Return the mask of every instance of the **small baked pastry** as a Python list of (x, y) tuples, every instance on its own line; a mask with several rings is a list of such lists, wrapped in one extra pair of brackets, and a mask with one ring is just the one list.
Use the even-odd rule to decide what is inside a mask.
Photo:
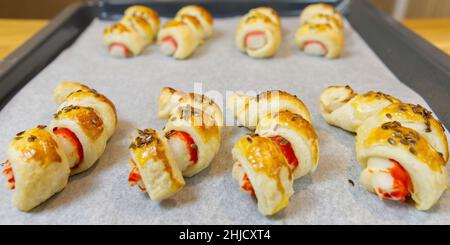
[(301, 116), (306, 120), (310, 122), (310, 113), (302, 101), (298, 97), (283, 91), (274, 90), (261, 93), (255, 96), (235, 94), (231, 95), (228, 99), (228, 107), (239, 122), (239, 123), (248, 128), (254, 130), (261, 118), (265, 117), (269, 114), (273, 114), (282, 111), (286, 110)]
[(120, 21), (106, 28), (103, 35), (105, 44), (108, 48), (110, 55), (117, 57), (130, 57), (139, 55), (156, 37), (159, 29), (160, 22), (158, 13), (152, 9), (144, 6), (137, 6), (139, 5), (130, 7), (125, 11), (124, 16)]
[(126, 9), (124, 15), (125, 17), (130, 16), (137, 16), (142, 18), (151, 26), (152, 34), (151, 40), (155, 39), (159, 30), (160, 26), (159, 14), (154, 10), (150, 8), (145, 6), (136, 5), (130, 7)]
[(266, 215), (273, 215), (288, 205), (290, 197), (293, 193), (293, 180), (315, 171), (318, 163), (318, 155), (319, 151), (318, 138), (310, 121), (310, 114), (302, 101), (295, 96), (285, 92), (277, 91), (268, 91), (255, 97), (234, 94), (229, 100), (229, 106), (240, 123), (247, 127), (253, 129), (252, 125), (256, 124), (256, 134), (244, 136), (235, 145), (232, 152), (235, 163), (233, 167), (233, 176), (243, 190), (257, 198), (260, 212)]
[(210, 12), (204, 8), (200, 6), (196, 5), (190, 5), (182, 8), (177, 12), (176, 17), (175, 19), (179, 18), (182, 16), (191, 16), (196, 18), (201, 25), (204, 32), (204, 39), (211, 37), (214, 31), (213, 28), (213, 18)]
[(248, 14), (243, 17), (238, 26), (235, 36), (235, 43), (239, 50), (254, 58), (267, 58), (273, 56), (279, 48), (282, 38), (280, 20), (278, 15), (275, 10), (266, 7), (251, 10)]
[(18, 133), (9, 145), (7, 152), (8, 160), (5, 165), (3, 173), (7, 177), (10, 189), (14, 190), (12, 202), (14, 206), (23, 211), (29, 211), (63, 189), (67, 184), (70, 172), (70, 167), (62, 147), (54, 135), (43, 126), (38, 127)]
[(158, 38), (158, 44), (159, 42), (161, 52), (169, 56), (171, 56), (177, 59), (186, 59), (195, 51), (199, 44), (200, 40), (195, 30), (192, 28), (185, 22), (177, 20), (171, 20), (159, 31)]
[(129, 28), (125, 24), (121, 23), (116, 23), (105, 29), (103, 35), (104, 43), (108, 48), (110, 55), (123, 58), (126, 57), (130, 57), (138, 55), (142, 52), (148, 43), (147, 39), (142, 37), (142, 35), (134, 29)]
[(310, 55), (323, 56), (327, 58), (335, 58), (339, 56), (342, 52), (344, 44), (344, 36), (342, 30), (339, 29), (329, 24), (317, 24), (307, 23), (299, 28), (295, 35), (295, 41), (298, 47), (306, 53)]
[(194, 32), (196, 36), (199, 41), (199, 44), (203, 44), (204, 42), (207, 38), (206, 33), (203, 28), (203, 27), (196, 17), (189, 15), (178, 15), (175, 19), (175, 20), (180, 21), (188, 25)]
[(336, 126), (351, 132), (356, 132), (357, 128), (368, 118), (385, 107), (393, 103), (399, 103), (399, 100), (389, 95), (379, 92), (370, 91), (363, 94), (356, 94), (350, 86), (330, 86), (321, 93), (319, 100), (319, 104), (322, 115), (329, 124)]
[[(161, 133), (151, 129), (139, 131), (139, 135), (131, 145), (132, 156), (132, 160), (129, 178), (129, 184), (132, 186), (138, 185), (141, 190), (147, 191), (153, 200), (159, 200), (167, 198), (178, 191), (184, 184), (183, 176), (190, 177), (198, 173), (209, 166), (212, 160), (219, 150), (221, 142), (221, 133), (217, 121), (222, 120), (222, 113), (215, 103), (215, 102), (203, 95), (199, 95), (192, 93), (186, 93), (166, 87), (162, 89), (159, 100), (160, 104), (159, 108), (158, 117), (169, 120)], [(140, 161), (136, 156), (136, 151), (141, 144), (146, 152), (140, 153), (147, 156), (149, 151), (154, 155), (156, 146), (152, 139), (160, 138), (160, 151), (164, 153), (167, 159), (165, 165), (169, 166), (164, 168), (158, 167), (143, 169), (143, 164), (154, 165), (153, 162), (160, 161), (160, 157), (151, 160)], [(147, 177), (141, 176), (141, 171), (146, 171)], [(217, 114), (214, 116), (208, 113), (210, 111)], [(173, 183), (178, 183), (175, 188)], [(143, 141), (148, 143), (141, 143), (138, 141)], [(223, 121), (219, 122), (223, 125)], [(168, 176), (172, 176), (168, 180)]]
[(280, 149), (274, 141), (269, 138), (265, 137), (247, 135), (240, 139), (233, 148), (232, 152), (235, 162), (232, 173), (234, 178), (237, 180), (242, 189), (250, 194), (255, 196), (258, 201), (258, 208), (261, 213), (265, 215), (272, 215), (278, 212), (289, 204), (289, 198), (294, 193), (293, 186), (293, 179), (289, 164)]
[(166, 199), (180, 190), (185, 184), (183, 177), (180, 170), (171, 153), (167, 140), (163, 132), (159, 132), (152, 129), (146, 129), (144, 130), (138, 130), (138, 134), (130, 146), (131, 155), (132, 157), (130, 163), (130, 173), (128, 181), (131, 186), (138, 185), (141, 190), (147, 192), (152, 200), (159, 200)]
[[(445, 167), (446, 161), (443, 154), (435, 149), (431, 143), (416, 130), (404, 126), (400, 123), (396, 121), (385, 122), (378, 126), (380, 117), (378, 115), (373, 118), (366, 120), (358, 130), (356, 138), (356, 152), (358, 161), (364, 169), (361, 174), (360, 180), (368, 190), (374, 192), (382, 199), (390, 199), (400, 201), (404, 201), (410, 196), (415, 203), (418, 210), (427, 210), (437, 203), (443, 192), (447, 189), (448, 177), (447, 171)], [(440, 131), (435, 132), (441, 138), (446, 136)], [(448, 146), (440, 145), (437, 147), (442, 149)], [(435, 142), (441, 144), (441, 142)]]
[(344, 19), (342, 15), (332, 6), (328, 4), (320, 3), (318, 4), (312, 4), (307, 6), (302, 12), (300, 16), (300, 25), (302, 26), (311, 20), (314, 16), (319, 15), (323, 15), (331, 17), (335, 19), (339, 28), (343, 30), (344, 23)]

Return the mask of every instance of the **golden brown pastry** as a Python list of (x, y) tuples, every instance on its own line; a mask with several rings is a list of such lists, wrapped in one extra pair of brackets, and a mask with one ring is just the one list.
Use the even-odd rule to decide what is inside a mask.
[(269, 91), (254, 97), (250, 96), (232, 95), (229, 106), (240, 123), (247, 127), (252, 128), (253, 123), (256, 123), (256, 134), (242, 137), (235, 145), (232, 151), (235, 162), (233, 168), (233, 176), (237, 181), (242, 190), (257, 198), (259, 211), (265, 215), (273, 215), (288, 205), (290, 197), (293, 193), (293, 181), (315, 170), (317, 166), (319, 149), (318, 138), (310, 121), (309, 113), (302, 101), (295, 96), (282, 91)]
[(203, 37), (206, 39), (211, 37), (214, 31), (213, 28), (213, 18), (210, 12), (204, 8), (200, 6), (196, 5), (190, 5), (182, 8), (178, 11), (176, 15), (176, 19), (182, 16), (191, 16), (196, 18), (201, 25), (204, 33)]
[(41, 126), (18, 133), (11, 143), (7, 151), (8, 159), (3, 171), (8, 181), (8, 187), (15, 190), (13, 198), (13, 205), (24, 211), (30, 210), (64, 188), (70, 175), (79, 173), (87, 169), (95, 163), (104, 152), (107, 141), (112, 135), (117, 126), (117, 117), (114, 105), (104, 96), (82, 84), (74, 82), (61, 82), (54, 91), (55, 101), (60, 105), (48, 127)]
[(448, 149), (448, 142), (442, 125), (433, 117), (431, 112), (419, 105), (403, 103), (391, 96), (378, 92), (370, 92), (363, 94), (355, 94), (350, 87), (334, 86), (326, 89), (320, 97), (320, 105), (323, 116), (329, 123), (356, 133), (356, 153), (358, 161), (363, 168), (360, 179), (364, 186), (370, 191), (375, 193), (382, 199), (389, 199), (403, 202), (411, 197), (415, 203), (418, 210), (429, 210), (439, 199), (447, 187), (448, 175), (445, 166), (449, 156)]
[(150, 8), (145, 6), (136, 5), (130, 7), (126, 9), (124, 15), (125, 17), (130, 16), (137, 16), (142, 18), (150, 25), (152, 30), (152, 34), (150, 39), (153, 40), (155, 39), (159, 30), (160, 26), (159, 14), (154, 10)]
[(186, 23), (179, 20), (171, 20), (159, 31), (158, 38), (158, 43), (160, 47), (161, 52), (169, 56), (171, 56), (177, 59), (185, 59), (189, 57), (196, 49), (200, 43), (200, 40), (195, 30)]
[(276, 53), (280, 46), (282, 37), (281, 32), (281, 26), (280, 19), (275, 10), (267, 7), (262, 7), (260, 8), (252, 9), (249, 13), (242, 18), (237, 28), (235, 36), (235, 43), (239, 50), (254, 58), (267, 58), (272, 56)]
[[(207, 168), (220, 148), (221, 136), (219, 125), (223, 125), (223, 121), (222, 113), (214, 102), (205, 96), (192, 93), (186, 93), (165, 87), (161, 92), (159, 100), (160, 104), (158, 116), (169, 120), (162, 131), (157, 131), (150, 129), (138, 131), (138, 135), (130, 147), (132, 155), (129, 183), (132, 186), (138, 185), (141, 190), (147, 191), (152, 200), (161, 200), (169, 197), (179, 191), (184, 185), (183, 176), (190, 177)], [(137, 154), (148, 156), (153, 155), (144, 159)], [(214, 117), (209, 112), (217, 113)]]
[(300, 16), (300, 24), (301, 26), (305, 24), (310, 21), (312, 17), (319, 15), (323, 15), (331, 17), (336, 20), (337, 24), (340, 29), (343, 29), (344, 23), (344, 19), (342, 15), (332, 6), (328, 4), (320, 3), (318, 4), (312, 4), (306, 7), (302, 12)]

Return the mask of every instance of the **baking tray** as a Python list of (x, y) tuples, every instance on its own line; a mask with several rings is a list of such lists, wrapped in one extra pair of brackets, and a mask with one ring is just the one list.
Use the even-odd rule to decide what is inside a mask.
[[(251, 8), (263, 5), (270, 6), (278, 10), (282, 16), (298, 15), (298, 10), (311, 3), (318, 2), (313, 0), (265, 1), (223, 0), (206, 0), (192, 1), (92, 1), (76, 3), (70, 6), (55, 18), (41, 31), (0, 63), (0, 109), (28, 82), (43, 69), (66, 48), (72, 44), (94, 18), (107, 19), (117, 19), (126, 7), (136, 3), (148, 5), (157, 10), (163, 16), (172, 16), (179, 7), (188, 4), (200, 4), (211, 10), (215, 17), (223, 17), (241, 15)], [(366, 0), (350, 1), (323, 1), (334, 5), (346, 14), (348, 20), (377, 55), (402, 82), (417, 92), (424, 98), (446, 127), (450, 129), (450, 109), (449, 105), (450, 85), (450, 61), (449, 56), (377, 9)]]

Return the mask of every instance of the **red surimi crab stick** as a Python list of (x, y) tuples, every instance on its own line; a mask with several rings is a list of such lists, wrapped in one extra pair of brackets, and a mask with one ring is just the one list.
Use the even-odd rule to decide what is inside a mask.
[(2, 174), (7, 180), (6, 187), (11, 190), (14, 190), (15, 188), (15, 182), (13, 170), (9, 160), (7, 160), (4, 164), (4, 168), (2, 172)]
[(117, 57), (129, 57), (133, 56), (131, 52), (128, 47), (124, 44), (118, 43), (113, 43), (108, 47), (110, 55)]
[(177, 49), (178, 46), (176, 40), (171, 36), (167, 36), (162, 40), (160, 44), (160, 48), (162, 52), (163, 53), (167, 55), (171, 55), (175, 53)]
[(84, 155), (83, 147), (77, 136), (69, 129), (65, 128), (54, 128), (53, 133), (59, 138), (63, 148), (67, 155), (71, 169), (74, 169), (78, 167), (81, 163), (83, 161)]
[(257, 49), (264, 47), (267, 42), (267, 39), (265, 33), (261, 31), (253, 31), (255, 32), (251, 32), (246, 35), (245, 42), (247, 48), (256, 50)]

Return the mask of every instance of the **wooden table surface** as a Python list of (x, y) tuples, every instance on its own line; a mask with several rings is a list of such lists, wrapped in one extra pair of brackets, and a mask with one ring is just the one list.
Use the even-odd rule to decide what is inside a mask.
[[(34, 20), (12, 19), (0, 19), (0, 60), (2, 60), (8, 55), (32, 36), (47, 24), (49, 20)], [(444, 19), (406, 19), (402, 21), (402, 23), (445, 52), (450, 55), (450, 18)]]

